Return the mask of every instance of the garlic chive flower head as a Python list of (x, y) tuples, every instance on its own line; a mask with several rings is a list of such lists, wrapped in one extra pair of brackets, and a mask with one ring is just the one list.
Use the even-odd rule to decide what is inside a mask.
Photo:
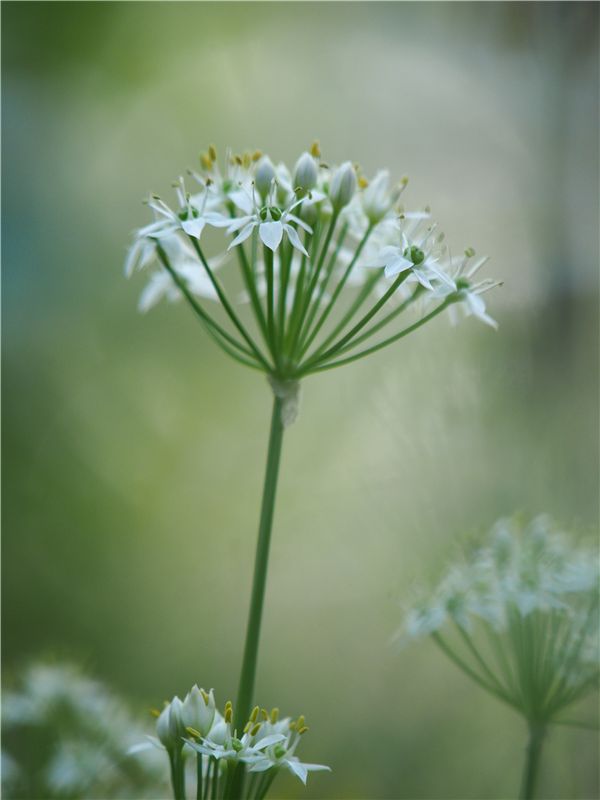
[[(281, 718), (277, 707), (269, 711), (255, 706), (241, 732), (233, 728), (233, 708), (231, 702), (227, 702), (222, 712), (216, 708), (213, 690), (207, 692), (194, 685), (183, 702), (177, 697), (167, 704), (157, 720), (157, 739), (151, 739), (147, 747), (154, 745), (167, 751), (171, 767), (171, 774), (177, 797), (185, 798), (185, 759), (194, 756), (197, 764), (197, 779), (201, 784), (197, 797), (229, 798), (234, 774), (239, 775), (239, 769), (249, 774), (247, 783), (253, 787), (251, 797), (262, 800), (279, 772), (289, 771), (306, 785), (308, 772), (330, 770), (326, 766), (302, 762), (295, 753), (308, 728), (302, 716), (295, 720), (288, 717)], [(143, 745), (134, 747), (130, 752), (138, 752), (147, 746)]]
[(309, 374), (350, 363), (389, 346), (447, 310), (495, 326), (481, 295), (498, 284), (474, 278), (485, 259), (476, 260), (470, 249), (460, 261), (453, 260), (428, 209), (407, 211), (397, 205), (407, 180), (393, 185), (388, 172), (382, 169), (369, 182), (349, 160), (336, 167), (323, 163), (317, 143), (300, 155), (292, 170), (259, 151), (227, 155), (221, 167), (214, 146), (201, 155), (199, 169), (189, 170), (187, 185), (181, 177), (174, 185), (176, 202), (173, 208), (155, 194), (146, 201), (154, 219), (136, 232), (125, 265), (127, 276), (144, 269), (153, 271), (139, 306), (145, 311), (161, 299), (185, 298), (211, 338), (234, 360), (267, 374), (273, 386), (287, 387)]
[(598, 686), (600, 670), (599, 615), (599, 566), (597, 553), (575, 545), (566, 534), (559, 532), (547, 517), (541, 515), (525, 526), (511, 519), (498, 522), (482, 545), (473, 549), (461, 562), (450, 567), (434, 591), (424, 596), (407, 611), (400, 637), (403, 641), (430, 635), (450, 659), (483, 688), (515, 709), (532, 725), (543, 727), (559, 719), (564, 710)]

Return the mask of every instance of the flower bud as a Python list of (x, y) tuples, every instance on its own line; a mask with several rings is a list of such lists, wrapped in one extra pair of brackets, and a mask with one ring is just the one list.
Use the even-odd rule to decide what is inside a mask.
[(267, 197), (271, 189), (272, 183), (275, 177), (275, 169), (269, 157), (265, 155), (261, 158), (257, 164), (255, 172), (255, 185), (258, 192), (263, 200)]
[(304, 192), (308, 192), (314, 188), (317, 182), (317, 167), (314, 158), (308, 152), (304, 152), (298, 160), (295, 167), (293, 180), (294, 188), (299, 188)]
[(386, 169), (385, 171), (380, 171), (362, 193), (362, 202), (363, 210), (369, 221), (373, 225), (379, 222), (387, 213), (399, 197), (400, 191), (399, 186), (391, 192), (388, 191), (389, 181), (389, 173)]
[(167, 749), (178, 747), (183, 745), (182, 738), (186, 733), (184, 724), (182, 718), (182, 711), (183, 705), (180, 699), (176, 696), (163, 710), (157, 719), (156, 728), (158, 738)]
[(218, 719), (213, 726), (209, 733), (207, 739), (208, 737), (213, 744), (224, 746), (228, 740), (230, 735), (229, 725), (228, 725), (220, 714)]
[(339, 211), (350, 202), (356, 190), (357, 184), (355, 170), (350, 162), (346, 162), (337, 169), (332, 178), (329, 193), (332, 204), (335, 211)]
[(213, 723), (215, 715), (215, 702), (212, 688), (208, 694), (207, 694), (194, 685), (186, 697), (183, 703), (181, 715), (183, 723), (185, 727), (191, 727), (198, 731), (203, 737), (206, 737)]

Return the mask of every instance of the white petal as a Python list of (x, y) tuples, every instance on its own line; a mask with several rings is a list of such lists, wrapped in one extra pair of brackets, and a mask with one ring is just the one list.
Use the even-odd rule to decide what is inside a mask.
[(243, 227), (250, 222), (255, 220), (253, 215), (246, 216), (231, 220), (227, 232), (231, 233)]
[(283, 224), (279, 222), (265, 222), (259, 225), (259, 234), (262, 241), (265, 245), (273, 251), (275, 252), (281, 242), (283, 234)]
[(297, 776), (304, 784), (306, 784), (307, 776), (307, 770), (304, 765), (300, 762), (295, 760), (290, 759), (285, 761), (291, 772)]
[(265, 771), (271, 768), (274, 764), (270, 760), (265, 758), (264, 760), (260, 760), (253, 763), (249, 768), (249, 772), (258, 772)]
[(231, 218), (219, 213), (215, 212), (206, 212), (203, 217), (207, 224), (216, 227), (228, 227), (231, 223)]
[(138, 310), (143, 313), (147, 312), (151, 308), (156, 305), (167, 291), (171, 285), (171, 279), (168, 273), (164, 272), (154, 274), (142, 292), (138, 302)]
[(205, 226), (206, 223), (203, 217), (193, 218), (193, 219), (182, 222), (181, 226), (185, 233), (195, 238), (200, 239), (201, 234)]
[(282, 734), (271, 734), (261, 739), (255, 744), (254, 748), (257, 750), (261, 750), (271, 745), (279, 742), (285, 740), (286, 737)]
[(308, 257), (308, 253), (302, 244), (300, 240), (296, 230), (291, 226), (286, 224), (284, 227), (289, 240), (294, 247)]
[(313, 232), (312, 228), (306, 223), (295, 215), (291, 214), (286, 214), (286, 220), (290, 220), (294, 222), (306, 231), (307, 233), (312, 234)]
[(255, 226), (254, 222), (250, 222), (245, 226), (234, 240), (229, 244), (228, 250), (246, 240), (251, 234)]
[(413, 268), (412, 272), (417, 279), (420, 284), (429, 290), (433, 290), (433, 287), (424, 272), (416, 268)]
[(250, 214), (253, 207), (253, 203), (251, 197), (242, 189), (229, 192), (229, 197), (238, 208), (246, 214)]
[(385, 271), (385, 276), (389, 278), (396, 276), (402, 272), (408, 270), (413, 266), (411, 261), (402, 256), (398, 256), (386, 264)]

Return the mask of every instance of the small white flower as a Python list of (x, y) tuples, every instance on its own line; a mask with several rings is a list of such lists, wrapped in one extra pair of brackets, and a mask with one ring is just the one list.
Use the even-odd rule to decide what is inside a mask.
[(253, 214), (236, 219), (229, 225), (228, 233), (239, 232), (227, 248), (230, 249), (244, 242), (252, 233), (254, 229), (258, 227), (259, 237), (265, 246), (275, 252), (281, 243), (284, 233), (295, 248), (308, 257), (308, 253), (301, 242), (297, 232), (289, 222), (293, 222), (307, 232), (312, 234), (312, 229), (304, 222), (290, 212), (303, 201), (299, 200), (283, 211), (276, 206), (266, 206), (257, 210)]

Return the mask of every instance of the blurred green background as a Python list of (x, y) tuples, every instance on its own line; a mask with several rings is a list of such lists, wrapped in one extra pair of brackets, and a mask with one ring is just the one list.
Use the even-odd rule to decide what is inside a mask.
[[(301, 756), (333, 766), (333, 774), (312, 776), (307, 790), (282, 779), (280, 795), (313, 798), (507, 798), (515, 795), (525, 736), (520, 720), (477, 689), (427, 642), (402, 653), (389, 644), (414, 583), (437, 574), (462, 538), (517, 510), (548, 512), (574, 530), (598, 529), (598, 5), (590, 3), (3, 3), (4, 487), (4, 672), (10, 681), (30, 659), (48, 652), (76, 659), (125, 696), (140, 713), (193, 683), (216, 688), (221, 704), (235, 692), (246, 616), (271, 400), (265, 380), (227, 360), (204, 335), (186, 307), (163, 304), (145, 317), (135, 311), (143, 280), (124, 281), (121, 267), (132, 230), (149, 219), (139, 200), (151, 190), (167, 193), (171, 182), (208, 145), (259, 148), (291, 163), (317, 136), (327, 161), (358, 160), (368, 175), (383, 166), (412, 179), (404, 198), (412, 209), (430, 203), (456, 252), (468, 244), (493, 257), (485, 272), (506, 282), (488, 298), (498, 334), (470, 319), (454, 330), (445, 318), (371, 359), (305, 381), (301, 415), (285, 442), (259, 667), (258, 700), (293, 714), (306, 713), (311, 730)], [(558, 727), (549, 739), (542, 793), (545, 798), (598, 797), (597, 733)], [(578, 716), (594, 721), (595, 698)]]

